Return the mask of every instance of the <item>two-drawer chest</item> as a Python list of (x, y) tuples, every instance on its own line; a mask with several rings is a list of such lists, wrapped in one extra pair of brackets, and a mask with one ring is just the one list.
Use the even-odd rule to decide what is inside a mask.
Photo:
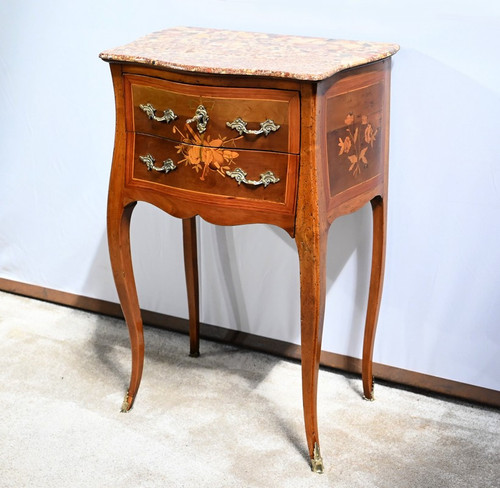
[(385, 253), (389, 125), (390, 58), (398, 49), (397, 45), (192, 28), (174, 28), (149, 35), (130, 44), (100, 53), (103, 60), (110, 61), (116, 100), (116, 133), (108, 202), (108, 239), (114, 278), (131, 339), (132, 365), (130, 385), (121, 410), (130, 410), (140, 385), (144, 356), (143, 329), (132, 266), (129, 230), (133, 208), (138, 201), (148, 202), (183, 221), (184, 254), (190, 322), (190, 355), (199, 356), (199, 305), (196, 216), (218, 225), (265, 223), (283, 227), (296, 242), (300, 266), (301, 308), (301, 349), (304, 416), (307, 444), (313, 471), (322, 471), (317, 420), (317, 386), (326, 289), (326, 246), (328, 230), (333, 220), (371, 202), (373, 213), (373, 257), (362, 360), (362, 378), (365, 398), (373, 399), (372, 355), (383, 279)]

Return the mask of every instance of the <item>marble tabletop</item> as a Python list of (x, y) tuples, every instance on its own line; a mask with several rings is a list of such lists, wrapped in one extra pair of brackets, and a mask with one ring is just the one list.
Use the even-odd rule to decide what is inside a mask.
[(342, 70), (386, 58), (396, 53), (399, 49), (398, 44), (305, 37), (188, 27), (176, 27), (150, 34), (126, 45), (104, 51), (99, 55), (103, 60), (111, 62), (129, 62), (185, 71), (218, 74), (265, 76), (315, 81), (325, 79)]

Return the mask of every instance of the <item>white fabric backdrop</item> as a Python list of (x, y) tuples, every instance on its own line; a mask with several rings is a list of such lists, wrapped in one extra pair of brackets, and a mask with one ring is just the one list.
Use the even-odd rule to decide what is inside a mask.
[[(499, 59), (500, 5), (489, 0), (441, 2), (337, 1), (202, 0), (182, 1), (65, 1), (7, 0), (0, 4), (0, 268), (1, 277), (106, 300), (117, 301), (109, 265), (105, 232), (106, 196), (114, 133), (114, 102), (108, 66), (97, 58), (99, 51), (127, 42), (147, 33), (180, 24), (303, 35), (399, 42), (403, 50), (394, 57), (393, 72), (389, 233), (386, 278), (374, 358), (377, 362), (493, 389), (500, 390), (500, 298), (500, 169), (497, 146), (500, 108), (500, 82)], [(200, 222), (202, 321), (297, 343), (299, 339), (298, 262), (294, 243), (283, 231), (265, 225), (221, 228)], [(335, 222), (330, 231), (327, 302), (324, 339), (324, 350), (360, 357), (369, 272), (371, 239), (370, 210), (366, 208)], [(138, 205), (133, 218), (133, 252), (141, 303), (144, 308), (183, 317), (187, 316), (182, 259), (180, 222), (145, 204)]]

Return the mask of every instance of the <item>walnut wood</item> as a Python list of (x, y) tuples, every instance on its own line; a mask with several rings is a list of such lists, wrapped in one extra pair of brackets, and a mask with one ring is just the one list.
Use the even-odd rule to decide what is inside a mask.
[(317, 85), (304, 84), (301, 91), (302, 109), (302, 145), (298, 192), (298, 199), (295, 238), (299, 256), (301, 300), (301, 352), (304, 419), (309, 456), (313, 458), (314, 445), (319, 443), (317, 416), (317, 392), (326, 290), (326, 254), (327, 234), (329, 226), (326, 218), (327, 208), (327, 199), (322, 182), (325, 175), (326, 163), (324, 147), (316, 143), (318, 136), (324, 129), (323, 118), (317, 116), (321, 112), (323, 100), (316, 95)]
[[(199, 307), (195, 215), (220, 225), (234, 225), (261, 222), (280, 226), (295, 238), (299, 257), (301, 300), (301, 350), (304, 420), (309, 456), (313, 458), (315, 445), (319, 447), (317, 411), (317, 392), (326, 290), (326, 255), (328, 230), (334, 218), (354, 211), (371, 201), (373, 210), (373, 258), (363, 351), (362, 372), (364, 393), (367, 398), (372, 398), (372, 360), (376, 326), (382, 290), (386, 231), (389, 112), (389, 59), (340, 73), (320, 82), (192, 74), (128, 65), (112, 65), (117, 109), (117, 128), (109, 197), (108, 220), (113, 271), (131, 338), (133, 363), (129, 397), (131, 405), (139, 386), (144, 351), (140, 313), (133, 277), (128, 233), (132, 208), (136, 201), (146, 201), (183, 220), (184, 255), (189, 309), (190, 351), (193, 356), (199, 354)], [(200, 98), (210, 102), (212, 113), (224, 119), (255, 99), (255, 119), (272, 114), (283, 124), (285, 138), (267, 139), (263, 137), (236, 140), (232, 150), (239, 151), (237, 162), (255, 180), (264, 169), (272, 169), (282, 179), (277, 185), (255, 188), (241, 187), (215, 168), (200, 175), (184, 161), (186, 140), (170, 127), (151, 124), (137, 108), (139, 103), (151, 103), (150, 97), (164, 111), (170, 105), (178, 105), (180, 122), (184, 122)], [(179, 162), (178, 168), (167, 174), (150, 171), (138, 158), (145, 153), (151, 153), (159, 164), (168, 157)], [(214, 137), (207, 127), (206, 139), (191, 132), (189, 143), (197, 151), (211, 151), (210, 141)], [(217, 120), (212, 126), (222, 133), (224, 121)], [(250, 106), (244, 114), (253, 113)], [(218, 99), (222, 107), (216, 108)]]
[(364, 396), (368, 399), (374, 399), (373, 392), (373, 380), (372, 363), (375, 335), (381, 299), (385, 264), (386, 228), (386, 224), (387, 208), (384, 197), (378, 196), (371, 200), (373, 219), (373, 242), (371, 274), (367, 312), (365, 326), (362, 361), (362, 377)]
[[(210, 118), (208, 125), (212, 134), (216, 134), (218, 139), (226, 139), (225, 146), (230, 147), (298, 153), (300, 140), (298, 128), (299, 122), (299, 96), (297, 91), (292, 91), (211, 86), (200, 86), (176, 83), (156, 78), (140, 76), (128, 76), (124, 77), (126, 102), (133, 111), (133, 125), (126, 130), (155, 135), (178, 141), (183, 141), (182, 130), (187, 120), (192, 118), (197, 106), (201, 104), (205, 106)], [(226, 126), (226, 122), (233, 122), (238, 116), (248, 123), (248, 129), (258, 130), (261, 122), (270, 119), (280, 126), (278, 130), (263, 137), (252, 135), (242, 135)], [(162, 115), (163, 110), (171, 108), (178, 117), (171, 122), (163, 123), (149, 119), (140, 106), (150, 102), (157, 110), (157, 114)]]
[(118, 67), (112, 66), (113, 79), (115, 91), (116, 117), (115, 145), (108, 197), (107, 226), (109, 252), (115, 283), (125, 319), (128, 326), (131, 344), (132, 365), (130, 385), (128, 390), (126, 399), (127, 409), (131, 408), (141, 381), (144, 358), (144, 348), (143, 327), (133, 271), (130, 244), (130, 219), (136, 203), (125, 197), (123, 189), (125, 161), (125, 135), (123, 97), (122, 84), (120, 80), (120, 71)]
[(195, 72), (191, 73), (160, 67), (149, 67), (145, 65), (127, 64), (122, 64), (122, 70), (124, 75), (130, 74), (144, 76), (193, 85), (214, 86), (214, 78), (217, 79), (215, 86), (219, 86), (249, 88), (269, 88), (272, 83), (271, 89), (290, 90), (300, 90), (301, 82), (293, 79), (279, 78), (272, 79), (268, 77), (232, 75), (215, 76), (207, 73)]
[[(296, 196), (286, 191), (296, 185), (298, 164), (298, 156), (290, 154), (264, 151), (238, 150), (229, 152), (239, 154), (226, 170), (233, 170), (240, 166), (248, 175), (248, 179), (259, 180), (261, 174), (269, 170), (281, 180), (266, 187), (240, 184), (226, 175), (224, 170), (222, 176), (219, 172), (209, 169), (205, 171), (196, 171), (183, 161), (184, 155), (179, 154), (178, 150), (189, 151), (201, 156), (202, 147), (178, 143), (160, 138), (136, 133), (134, 139), (133, 159), (128, 160), (132, 166), (126, 170), (129, 176), (127, 186), (138, 186), (144, 188), (153, 188), (167, 195), (171, 194), (187, 200), (202, 196), (202, 206), (196, 211), (199, 215), (203, 214), (207, 199), (218, 200), (222, 206), (230, 199), (233, 205), (248, 206), (253, 209), (261, 209), (282, 213), (288, 209), (293, 212)], [(156, 166), (161, 166), (162, 162), (170, 157), (178, 168), (166, 174), (149, 170), (138, 156), (150, 154), (156, 159)]]
[[(351, 183), (339, 189), (332, 187), (332, 175), (337, 176), (336, 172), (341, 165), (336, 153), (331, 150), (327, 143), (327, 136), (335, 127), (335, 121), (339, 116), (327, 117), (327, 129), (324, 133), (323, 143), (328, 147), (328, 177), (323, 181), (330, 196), (328, 206), (328, 218), (331, 223), (337, 217), (351, 213), (357, 210), (377, 196), (385, 194), (387, 185), (389, 140), (389, 118), (390, 76), (391, 58), (359, 68), (342, 72), (332, 79), (325, 82), (325, 93), (327, 108), (333, 111), (346, 108), (343, 104), (335, 104), (335, 98), (349, 95), (351, 99), (351, 105), (362, 108), (363, 100), (369, 109), (381, 114), (381, 125), (378, 131), (382, 133), (379, 147), (374, 164), (377, 172), (352, 178)], [(377, 87), (376, 100), (371, 92), (373, 87)], [(339, 152), (336, 145), (334, 151)], [(345, 113), (340, 114), (345, 118)]]
[(372, 209), (373, 225), (371, 275), (364, 336), (362, 359), (362, 378), (364, 394), (367, 399), (374, 399), (373, 388), (373, 355), (375, 336), (382, 295), (385, 265), (387, 230), (388, 177), (389, 171), (389, 138), (390, 88), (390, 72), (391, 60), (389, 59), (373, 66), (373, 73), (379, 84), (383, 84), (383, 92), (380, 96), (381, 111), (384, 116), (382, 128), (383, 132), (383, 142), (380, 155), (382, 167), (379, 177), (378, 195), (370, 200)]
[[(150, 184), (150, 180), (158, 181), (160, 177), (172, 175), (174, 180), (178, 178), (175, 174), (159, 175), (149, 174), (147, 178), (134, 178), (134, 168), (142, 168), (137, 161), (133, 164), (136, 142), (140, 140), (140, 136), (128, 131), (126, 139), (126, 160), (129, 168), (125, 172), (125, 193), (131, 201), (146, 201), (179, 218), (188, 218), (198, 215), (209, 222), (220, 225), (236, 225), (252, 223), (266, 223), (276, 225), (284, 229), (292, 236), (294, 232), (298, 169), (298, 155), (274, 153), (273, 157), (264, 158), (264, 153), (258, 152), (251, 153), (255, 156), (255, 169), (243, 167), (244, 171), (248, 172), (248, 178), (259, 179), (259, 169), (264, 169), (266, 160), (280, 168), (278, 177), (283, 181), (278, 182), (276, 188), (266, 188), (267, 193), (262, 192), (263, 188), (244, 188), (243, 183), (239, 189), (235, 180), (231, 181), (234, 185), (230, 186), (232, 194), (228, 192), (224, 195), (214, 193), (210, 194), (208, 184), (202, 193), (193, 188), (189, 190)], [(127, 87), (128, 81), (121, 71), (116, 82), (121, 84), (121, 91), (125, 99), (125, 127), (134, 128), (134, 107)], [(289, 106), (290, 133), (293, 140), (298, 140), (299, 128), (299, 105), (292, 96)], [(265, 90), (261, 83), (257, 83), (258, 89), (245, 90), (245, 96), (255, 92), (255, 96), (262, 97), (261, 91), (273, 93), (276, 100), (280, 98), (276, 93), (282, 82), (278, 82), (269, 90)], [(159, 70), (152, 71), (145, 68), (142, 72), (152, 75), (152, 83), (157, 84), (158, 78), (170, 76), (170, 73)], [(200, 77), (211, 87), (220, 82), (221, 87), (227, 84), (226, 77)], [(172, 77), (177, 81), (197, 83), (200, 76), (178, 75)], [(252, 160), (252, 156), (241, 150), (243, 162)], [(116, 70), (126, 69), (130, 72), (131, 66), (119, 66)], [(274, 194), (281, 201), (270, 200)], [(240, 164), (236, 158), (234, 168)], [(290, 99), (289, 91), (284, 98)], [(259, 193), (265, 197), (258, 198)], [(293, 88), (300, 86), (295, 83)], [(190, 168), (182, 168), (189, 170), (195, 172)], [(232, 209), (227, 211), (221, 209)]]
[(198, 270), (197, 245), (196, 217), (187, 219), (183, 219), (183, 243), (186, 283), (188, 299), (189, 319), (190, 351), (190, 356), (194, 357), (198, 357), (200, 353), (199, 348), (199, 293)]

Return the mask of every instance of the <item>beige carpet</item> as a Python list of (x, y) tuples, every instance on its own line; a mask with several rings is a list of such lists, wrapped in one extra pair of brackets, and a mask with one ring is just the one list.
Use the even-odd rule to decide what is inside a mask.
[(309, 471), (302, 418), (299, 365), (294, 362), (218, 344), (202, 342), (202, 357), (189, 359), (187, 336), (146, 328), (146, 361), (142, 384), (134, 409), (126, 415), (119, 412), (128, 381), (130, 356), (126, 326), (121, 321), (0, 292), (0, 487), (126, 487), (294, 487), (381, 487), (471, 487), (491, 488), (500, 486), (500, 413), (494, 410), (439, 399), (377, 384), (375, 402), (362, 401), (360, 379), (324, 371), (320, 375), (319, 413), (321, 446), (326, 470), (322, 476)]

